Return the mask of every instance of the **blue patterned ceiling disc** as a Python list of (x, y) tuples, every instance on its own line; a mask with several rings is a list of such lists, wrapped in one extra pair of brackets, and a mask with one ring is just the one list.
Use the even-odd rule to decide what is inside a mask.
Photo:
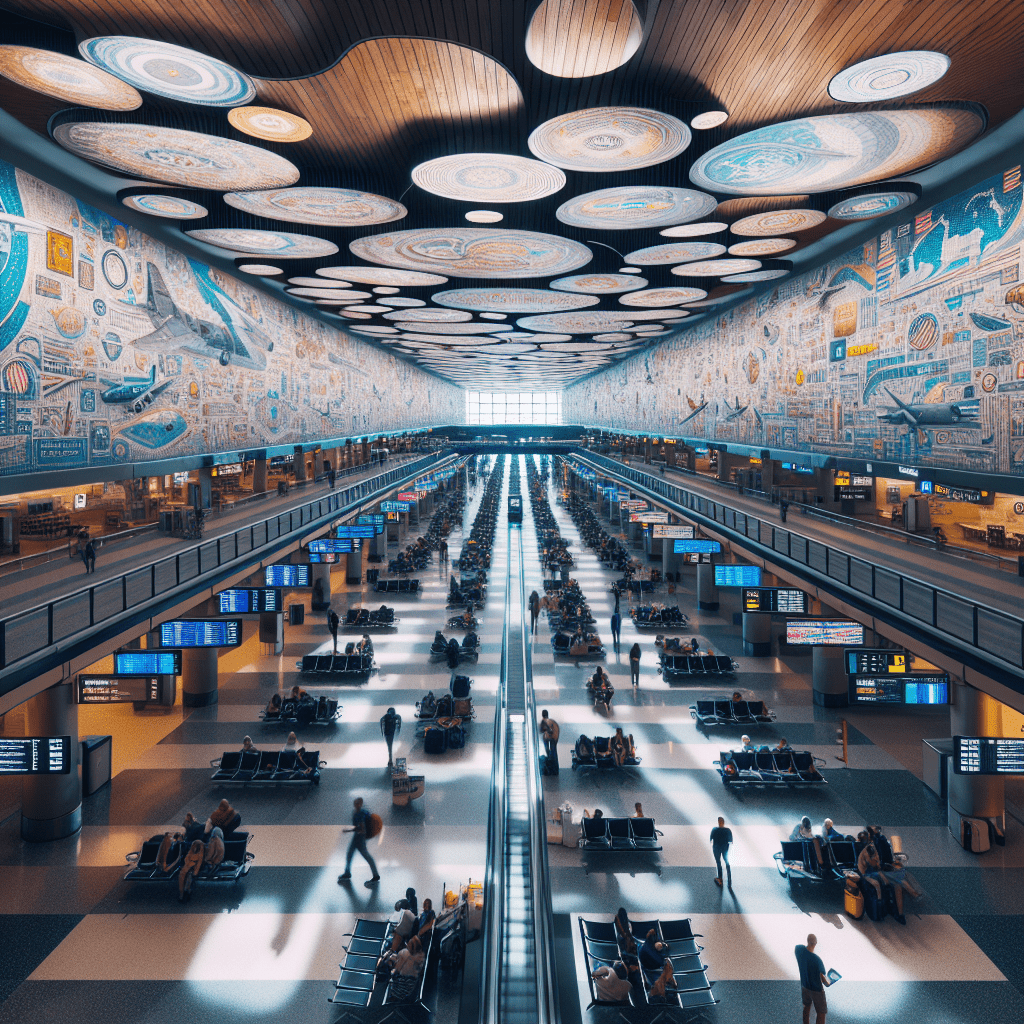
[(556, 212), (557, 219), (566, 224), (580, 227), (609, 230), (622, 230), (659, 227), (697, 220), (710, 214), (717, 206), (716, 200), (705, 193), (683, 188), (634, 186), (603, 189), (584, 194), (562, 204)]
[(836, 74), (829, 83), (828, 93), (836, 101), (850, 103), (867, 103), (884, 101), (912, 94), (928, 87), (943, 77), (950, 66), (950, 58), (942, 53), (931, 51), (905, 51), (878, 56), (858, 63)]
[(456, 289), (433, 294), (433, 301), (441, 305), (465, 310), (513, 313), (539, 313), (579, 309), (598, 304), (600, 300), (597, 296), (539, 289)]
[(881, 216), (912, 205), (918, 199), (914, 193), (898, 191), (866, 193), (842, 200), (831, 207), (828, 211), (828, 216), (839, 220), (861, 220)]

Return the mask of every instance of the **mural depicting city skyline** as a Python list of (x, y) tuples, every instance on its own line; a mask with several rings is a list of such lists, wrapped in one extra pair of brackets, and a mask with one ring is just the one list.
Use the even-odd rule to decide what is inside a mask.
[(270, 298), (230, 276), (183, 256), (135, 229), (0, 160), (0, 475), (145, 461), (461, 422), (464, 417), (464, 391)]
[(812, 272), (791, 279), (718, 316), (713, 314), (681, 335), (567, 389), (563, 403), (566, 422), (885, 461), (1024, 475), (1024, 290), (1021, 248), (1024, 232), (1020, 166), (1015, 166), (924, 212), (909, 211), (903, 222)]

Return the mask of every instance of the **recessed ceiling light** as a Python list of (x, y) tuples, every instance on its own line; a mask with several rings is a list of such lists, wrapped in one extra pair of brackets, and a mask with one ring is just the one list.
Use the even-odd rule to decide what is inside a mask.
[(728, 227), (727, 223), (719, 221), (702, 222), (678, 225), (664, 229), (659, 232), (661, 236), (670, 238), (689, 237), (697, 237), (720, 232)]
[(503, 220), (503, 214), (496, 211), (482, 210), (473, 210), (465, 213), (465, 219), (472, 223), (480, 223), (484, 224), (497, 223)]
[(635, 267), (626, 266), (619, 268), (618, 273), (620, 274), (637, 275), (642, 273), (642, 269)]
[(373, 293), (381, 295), (393, 295), (399, 293), (400, 289), (393, 286), (379, 286), (372, 289)]
[(283, 274), (283, 269), (268, 264), (250, 263), (238, 264), (237, 269), (242, 272), (258, 276), (277, 276)]
[(723, 110), (710, 110), (697, 115), (690, 122), (691, 127), (698, 130), (708, 130), (716, 127), (728, 120), (729, 114)]

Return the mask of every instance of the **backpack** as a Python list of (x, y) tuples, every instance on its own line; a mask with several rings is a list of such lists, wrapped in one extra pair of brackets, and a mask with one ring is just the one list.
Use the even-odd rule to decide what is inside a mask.
[(370, 813), (365, 822), (365, 832), (367, 838), (373, 838), (380, 834), (383, 828), (383, 823), (381, 817), (375, 813)]
[(460, 749), (464, 747), (465, 743), (465, 730), (460, 726), (447, 729), (447, 741), (449, 749)]
[(429, 691), (425, 696), (420, 703), (420, 710), (422, 714), (426, 716), (433, 715), (436, 709), (436, 702), (432, 691)]
[(468, 699), (457, 699), (453, 701), (453, 716), (463, 718), (472, 716), (472, 702)]
[(454, 675), (451, 680), (450, 685), (452, 696), (457, 699), (463, 699), (469, 696), (471, 685), (471, 681), (468, 676), (460, 675)]
[(436, 701), (436, 718), (452, 717), (453, 713), (453, 697), (449, 694), (444, 694)]
[(443, 754), (447, 747), (447, 730), (435, 727), (427, 730), (424, 735), (424, 752), (427, 754)]

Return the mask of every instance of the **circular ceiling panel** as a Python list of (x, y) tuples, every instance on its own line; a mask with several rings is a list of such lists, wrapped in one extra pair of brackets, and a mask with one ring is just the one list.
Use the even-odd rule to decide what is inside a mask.
[(163, 42), (128, 36), (102, 36), (83, 40), (78, 47), (80, 54), (88, 61), (103, 68), (136, 88), (167, 98), (205, 106), (233, 107), (249, 103), (256, 95), (255, 86), (250, 78), (224, 62), (187, 48)]
[(697, 130), (708, 130), (719, 126), (728, 120), (729, 114), (723, 110), (714, 110), (701, 113), (692, 118), (690, 123), (691, 127)]
[(579, 309), (598, 304), (601, 300), (596, 296), (577, 294), (541, 289), (457, 289), (433, 294), (433, 301), (441, 305), (465, 310), (513, 313), (539, 313)]
[(348, 312), (347, 310), (343, 312), (339, 311), (332, 314), (343, 319), (362, 320), (372, 319), (372, 314), (361, 312)]
[(131, 86), (117, 77), (92, 64), (61, 53), (19, 45), (2, 45), (0, 49), (0, 75), (28, 89), (62, 101), (111, 111), (130, 111), (138, 108), (143, 102), (141, 95)]
[(368, 326), (364, 327), (353, 328), (354, 331), (369, 335), (393, 335), (399, 333), (398, 329), (390, 326)]
[(319, 277), (301, 276), (288, 278), (289, 285), (327, 289), (346, 289), (350, 287), (350, 283), (346, 281), (334, 280), (327, 280)]
[[(495, 320), (503, 320), (507, 319), (507, 313), (482, 312), (484, 313), (479, 313), (480, 319)], [(435, 294), (434, 300), (438, 301)]]
[(658, 307), (695, 301), (706, 297), (707, 293), (704, 289), (689, 287), (668, 287), (666, 288), (650, 289), (626, 295), (619, 299), (620, 304), (627, 306), (646, 307)]
[(600, 107), (566, 113), (541, 124), (528, 136), (529, 149), (540, 159), (566, 169), (589, 172), (618, 172), (652, 166), (676, 157), (690, 145), (691, 134), (687, 126), (675, 117), (650, 109), (627, 107)]
[(426, 305), (425, 301), (420, 299), (397, 296), (393, 296), (388, 301), (391, 306), (407, 308), (416, 307), (421, 307)]
[(399, 293), (400, 289), (396, 287), (386, 286), (380, 286), (372, 288), (373, 294), (384, 295), (394, 295)]
[(346, 311), (352, 311), (364, 313), (375, 314), (386, 313), (391, 312), (391, 307), (373, 304), (361, 305), (348, 306)]
[(263, 140), (281, 143), (292, 143), (301, 141), (312, 136), (312, 126), (301, 117), (279, 109), (261, 106), (234, 107), (227, 115), (230, 124), (241, 132)]
[(599, 342), (627, 342), (632, 340), (632, 336), (626, 333), (612, 332), (613, 333), (599, 334), (594, 336), (594, 341)]
[(697, 237), (717, 233), (728, 228), (728, 223), (716, 221), (679, 225), (667, 228), (659, 232), (663, 237), (677, 238), (684, 237)]
[(121, 202), (128, 208), (157, 217), (182, 220), (200, 219), (208, 215), (208, 210), (202, 205), (181, 197), (156, 194), (147, 194), (126, 197)]
[(420, 309), (399, 310), (388, 317), (388, 319), (422, 323), (426, 322), (443, 323), (452, 323), (468, 321), (472, 319), (472, 313), (460, 310), (448, 309), (424, 308)]
[(545, 351), (550, 352), (577, 353), (598, 353), (610, 351), (604, 346), (581, 341), (574, 342), (565, 342), (550, 344), (545, 346)]
[(764, 237), (777, 235), (781, 232), (798, 232), (810, 229), (824, 222), (826, 215), (819, 211), (810, 209), (771, 210), (742, 218), (731, 225), (733, 233), (744, 236)]
[(696, 161), (690, 172), (690, 179), (698, 188), (738, 195), (772, 195), (802, 192), (815, 193), (849, 187), (902, 174), (952, 155), (972, 141), (985, 128), (985, 119), (977, 108), (934, 105), (929, 108), (864, 112), (809, 117), (762, 127), (734, 138), (710, 150)]
[(173, 184), (221, 191), (258, 189), (291, 184), (298, 180), (299, 170), (286, 159), (261, 148), (228, 139), (189, 131), (138, 124), (122, 124), (99, 122), (80, 122), (58, 125), (52, 133), (61, 146), (78, 156), (133, 176)]
[(236, 252), (257, 255), (269, 255), (278, 258), (308, 258), (331, 255), (339, 250), (333, 242), (312, 236), (283, 232), (236, 228), (215, 229), (199, 229), (186, 232), (189, 236), (206, 243)]
[(555, 275), (577, 269), (592, 260), (592, 253), (586, 246), (562, 237), (527, 231), (458, 227), (454, 228), (426, 228), (374, 235), (353, 240), (348, 246), (354, 254), (371, 262), (415, 270), (435, 268), (456, 277), (513, 278)]
[(288, 288), (288, 294), (303, 297), (329, 299), (341, 302), (349, 301), (353, 303), (372, 298), (371, 294), (363, 291), (343, 289), (320, 288), (310, 287)]
[(859, 195), (842, 200), (831, 207), (828, 211), (828, 216), (840, 220), (859, 220), (877, 217), (908, 207), (918, 200), (914, 193), (902, 191), (879, 191)]
[(572, 226), (608, 230), (623, 230), (658, 227), (683, 221), (696, 220), (713, 212), (717, 205), (713, 197), (691, 189), (647, 186), (609, 188), (590, 192), (563, 203), (555, 213), (559, 221)]
[(790, 250), (797, 244), (795, 240), (782, 238), (766, 238), (737, 243), (729, 247), (728, 251), (730, 255), (739, 256), (773, 256)]
[(672, 273), (681, 276), (707, 276), (711, 277), (742, 273), (759, 269), (761, 265), (760, 261), (755, 259), (748, 259), (732, 258), (695, 262), (672, 268)]
[(489, 224), (498, 223), (504, 219), (504, 215), (496, 211), (484, 210), (472, 210), (465, 213), (465, 219), (469, 222), (474, 223)]
[(382, 196), (350, 189), (325, 187), (293, 187), (240, 193), (230, 192), (223, 197), (228, 205), (252, 215), (289, 222), (323, 226), (360, 227), (390, 222), (404, 218), (408, 211), (403, 205)]
[(926, 88), (941, 79), (950, 67), (950, 58), (943, 53), (921, 50), (891, 53), (865, 60), (844, 69), (832, 78), (828, 86), (828, 94), (837, 101), (848, 103), (868, 103), (885, 101), (912, 94)]
[[(435, 345), (471, 347), (475, 345), (489, 345), (496, 344), (498, 339), (490, 336), (470, 337), (459, 337), (450, 331), (443, 331), (441, 325), (431, 326), (417, 323), (413, 324), (397, 324), (404, 332), (401, 336), (403, 341), (428, 343)], [(467, 325), (463, 324), (456, 327), (481, 327), (485, 325)], [(446, 337), (439, 337), (437, 333), (444, 333)]]
[(537, 200), (553, 194), (565, 186), (565, 174), (549, 163), (506, 154), (467, 153), (447, 156), (427, 161), (413, 168), (412, 175), (413, 182), (424, 190), (449, 199), (473, 202), (524, 202)]
[(550, 288), (560, 291), (601, 295), (614, 294), (637, 290), (646, 286), (648, 282), (644, 279), (622, 274), (608, 274), (604, 275), (577, 275), (550, 281)]
[(278, 276), (284, 273), (283, 269), (268, 264), (250, 263), (237, 264), (237, 269), (242, 272), (259, 276)]
[(522, 318), (516, 324), (525, 330), (549, 331), (558, 333), (581, 334), (590, 334), (616, 332), (629, 328), (636, 321), (655, 320), (685, 316), (685, 312), (680, 310), (638, 310), (634, 311), (601, 311), (556, 313)]
[(317, 267), (316, 274), (324, 277), (374, 285), (408, 286), (413, 287), (438, 285), (446, 283), (448, 278), (437, 274), (421, 273), (373, 267), (353, 266)]
[(708, 242), (680, 242), (657, 245), (628, 253), (626, 259), (644, 266), (671, 264), (710, 258), (718, 256), (726, 252), (726, 246), (720, 243)]
[(782, 269), (765, 269), (754, 271), (735, 274), (723, 277), (723, 281), (730, 283), (754, 283), (778, 279), (787, 275), (789, 271)]
[(429, 334), (450, 334), (455, 335), (486, 334), (508, 331), (510, 327), (506, 325), (496, 324), (466, 323), (425, 322), (417, 321), (408, 321), (406, 322), (396, 322), (395, 326), (401, 330)]

